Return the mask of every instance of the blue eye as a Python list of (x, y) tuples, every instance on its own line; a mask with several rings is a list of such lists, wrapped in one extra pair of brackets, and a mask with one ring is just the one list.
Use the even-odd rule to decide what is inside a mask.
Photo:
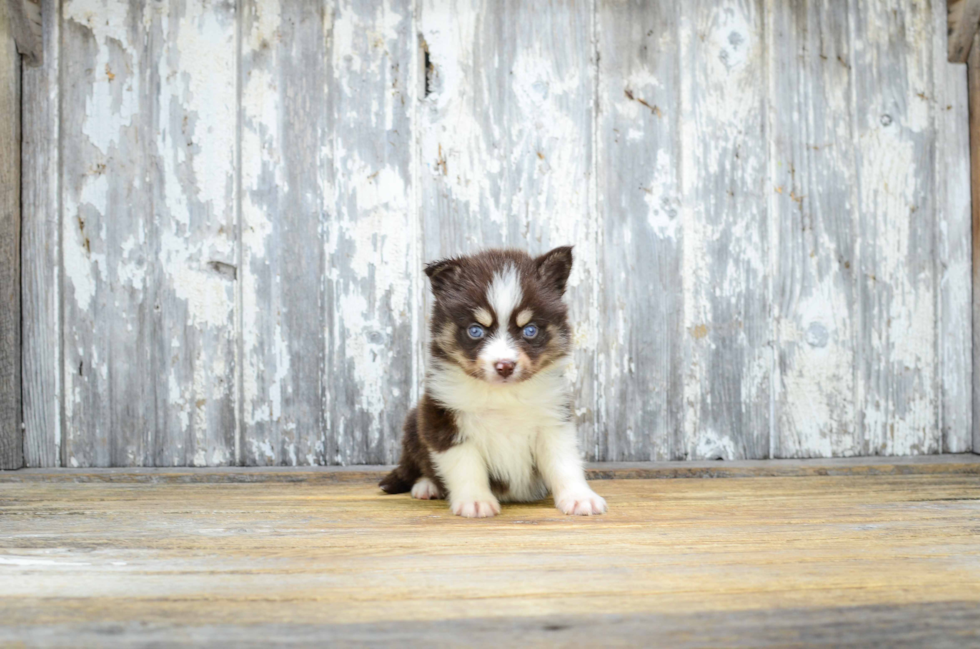
[(523, 328), (523, 336), (528, 339), (534, 339), (538, 334), (538, 327), (533, 324), (529, 324)]
[(479, 339), (484, 337), (485, 331), (483, 327), (477, 324), (469, 325), (467, 332), (471, 339)]

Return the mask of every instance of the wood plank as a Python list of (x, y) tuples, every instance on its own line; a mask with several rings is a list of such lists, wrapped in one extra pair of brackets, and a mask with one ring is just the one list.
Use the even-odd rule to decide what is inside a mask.
[(940, 450), (936, 321), (936, 269), (934, 171), (937, 136), (929, 98), (934, 97), (933, 24), (930, 12), (915, 0), (899, 2), (853, 2), (850, 14), (854, 25), (853, 62), (855, 153), (857, 162), (858, 212), (856, 267), (859, 299), (857, 405), (864, 454), (934, 453)]
[[(980, 474), (980, 458), (970, 453), (889, 457), (882, 456), (855, 458), (764, 460), (661, 462), (599, 462), (586, 464), (586, 474), (589, 480), (637, 479), (798, 477), (833, 476), (880, 476), (936, 474)], [(0, 475), (0, 483), (85, 483), (96, 482), (156, 484), (249, 483), (274, 482), (332, 484), (339, 483), (376, 484), (393, 467), (376, 465), (334, 466), (315, 467), (289, 466), (183, 468), (147, 468), (27, 469)]]
[(24, 64), (29, 67), (34, 67), (42, 65), (44, 58), (44, 46), (43, 37), (41, 0), (7, 0), (7, 11), (11, 32), (15, 41), (17, 50), (23, 57)]
[(417, 29), (412, 0), (338, 0), (334, 8), (332, 71), (334, 168), (332, 194), (328, 197), (325, 247), (328, 268), (325, 296), (328, 341), (324, 380), (329, 462), (344, 464), (392, 462), (399, 456), (402, 421), (416, 399), (419, 376), (416, 354), (420, 320), (419, 287), (424, 279), (419, 251), (414, 159), (415, 107), (418, 67)]
[(682, 273), (685, 343), (683, 457), (689, 459), (717, 459), (764, 458), (770, 454), (771, 346), (769, 265), (770, 249), (767, 209), (766, 81), (765, 76), (764, 8), (761, 1), (745, 0), (723, 7), (713, 0), (702, 0), (682, 4), (680, 40), (681, 56), (680, 81), (681, 221), (684, 232)]
[[(236, 463), (237, 337), (235, 310), (237, 296), (238, 232), (236, 170), (238, 150), (237, 115), (237, 8), (232, 0), (209, 3), (156, 2), (143, 16), (148, 31), (146, 103), (151, 116), (142, 128), (144, 136), (153, 134), (143, 170), (148, 176), (153, 217), (145, 241), (147, 261), (132, 268), (134, 284), (144, 290), (144, 300), (139, 306), (146, 331), (127, 338), (135, 344), (134, 354), (145, 359), (150, 376), (140, 397), (145, 403), (146, 419), (136, 415), (130, 432), (126, 427), (133, 407), (118, 399), (113, 417), (114, 439), (126, 444), (127, 464), (218, 466)], [(123, 260), (118, 270), (122, 278), (127, 264)], [(137, 233), (136, 248), (144, 242)], [(126, 374), (137, 368), (123, 367)]]
[(183, 646), (274, 644), (284, 642), (300, 645), (385, 646), (423, 645), (437, 647), (455, 647), (463, 637), (468, 647), (533, 646), (666, 646), (682, 649), (710, 646), (775, 648), (820, 645), (836, 647), (878, 646), (956, 649), (976, 643), (979, 635), (975, 627), (976, 605), (971, 602), (936, 602), (929, 603), (766, 610), (697, 612), (692, 614), (637, 613), (623, 614), (611, 613), (557, 614), (516, 617), (485, 617), (430, 621), (389, 621), (343, 625), (263, 623), (250, 626), (207, 623), (188, 629), (170, 621), (152, 625), (132, 623), (93, 623), (82, 628), (66, 623), (41, 628), (14, 626), (0, 631), (0, 641), (19, 643), (58, 644), (59, 640), (87, 646), (105, 644), (107, 636), (123, 638), (127, 643), (143, 645), (167, 645), (178, 633)]
[[(980, 452), (980, 47), (972, 48), (968, 64), (969, 122), (969, 132), (971, 175), (972, 235), (972, 367), (973, 371), (972, 394), (973, 419), (972, 434), (973, 448), (974, 452)], [(980, 32), (975, 36), (974, 44), (980, 43)]]
[(323, 300), (327, 273), (323, 236), (333, 181), (331, 51), (333, 14), (329, 6), (299, 1), (273, 2), (256, 1), (243, 4), (241, 58), (241, 216), (242, 424), (239, 462), (249, 465), (322, 464), (332, 461), (336, 453), (326, 445), (327, 415), (325, 410), (326, 352), (326, 310)]
[(61, 467), (62, 435), (62, 379), (61, 298), (60, 145), (59, 141), (60, 103), (60, 49), (61, 45), (60, 2), (56, 0), (43, 0), (42, 10), (45, 53), (42, 66), (23, 68), (23, 113), (22, 276), (22, 295), (24, 448), (25, 464), (30, 467)]
[(490, 247), (517, 247), (536, 255), (558, 245), (574, 245), (575, 260), (567, 295), (574, 331), (573, 382), (580, 446), (588, 458), (605, 457), (607, 431), (596, 428), (595, 377), (597, 343), (599, 270), (593, 160), (593, 138), (595, 65), (591, 51), (593, 13), (590, 1), (568, 0), (552, 3), (423, 0), (420, 6), (420, 30), (429, 68), (424, 86), (419, 128), (423, 258), (428, 261)]
[[(860, 647), (876, 644), (922, 646), (967, 646), (977, 641), (976, 612), (980, 607), (977, 512), (980, 505), (980, 484), (974, 475), (938, 475), (759, 478), (751, 480), (607, 480), (596, 485), (610, 502), (610, 513), (597, 518), (559, 516), (549, 502), (506, 506), (498, 518), (476, 521), (451, 516), (443, 502), (382, 495), (365, 484), (5, 484), (0, 510), (5, 526), (0, 543), (0, 606), (14, 623), (3, 625), (1, 641), (46, 638), (53, 645), (75, 644), (79, 636), (117, 644), (155, 637), (191, 642), (247, 637), (250, 644), (288, 643), (295, 638), (339, 637), (342, 644), (375, 644), (374, 629), (397, 623), (409, 634), (401, 644), (417, 645), (433, 623), (458, 630), (479, 619), (487, 628), (525, 630), (571, 619), (594, 621), (604, 633), (594, 645), (649, 644), (651, 630), (638, 637), (639, 620), (663, 620), (682, 646), (733, 645), (729, 633), (745, 633), (745, 646), (810, 644), (844, 636)], [(589, 636), (582, 626), (573, 638), (557, 627), (549, 632), (576, 645)], [(792, 636), (790, 628), (820, 623), (819, 636)]]
[[(125, 3), (94, 4), (79, 0), (68, 0), (62, 6), (61, 120), (63, 305), (64, 466), (81, 467), (148, 463), (141, 452), (135, 456), (126, 440), (152, 427), (153, 413), (146, 413), (146, 385), (155, 370), (146, 363), (145, 352), (149, 344), (145, 306), (146, 232), (152, 228), (152, 208), (146, 174), (145, 134), (151, 114), (147, 93), (146, 34), (140, 10)], [(104, 13), (106, 20), (93, 18)]]
[(935, 71), (935, 95), (933, 112), (936, 123), (935, 190), (937, 215), (936, 219), (937, 325), (939, 375), (940, 427), (943, 453), (969, 452), (973, 447), (972, 384), (973, 380), (972, 339), (970, 163), (969, 118), (969, 103), (966, 65), (948, 63), (941, 37), (947, 17), (940, 2), (933, 5), (935, 30), (933, 52)]
[(596, 172), (598, 177), (598, 216), (602, 229), (603, 251), (599, 274), (607, 288), (599, 291), (598, 382), (598, 429), (606, 432), (599, 457), (608, 460), (683, 459), (685, 344), (682, 257), (684, 230), (681, 223), (680, 166), (680, 102), (678, 10), (672, 3), (603, 2), (597, 3), (598, 97)]
[(13, 24), (8, 7), (0, 6), (0, 114), (5, 116), (0, 122), (0, 469), (17, 469), (23, 466), (23, 443), (21, 397), (21, 334), (20, 275), (21, 183), (21, 134), (20, 113), (21, 91), (21, 62), (13, 38)]
[(64, 336), (66, 413), (65, 465), (220, 464), (234, 461), (235, 403), (234, 325), (236, 238), (234, 192), (236, 64), (234, 5), (226, 2), (201, 9), (161, 3), (148, 7), (75, 0), (63, 5), (63, 166)]
[(948, 41), (947, 50), (948, 62), (966, 63), (977, 30), (980, 25), (980, 0), (947, 0), (947, 29)]
[(855, 427), (854, 383), (856, 306), (855, 255), (855, 193), (846, 189), (854, 186), (856, 174), (852, 149), (852, 53), (849, 41), (850, 26), (845, 3), (774, 3), (770, 29), (770, 170), (769, 202), (773, 227), (773, 312), (775, 336), (773, 457), (834, 457), (860, 454), (861, 438)]

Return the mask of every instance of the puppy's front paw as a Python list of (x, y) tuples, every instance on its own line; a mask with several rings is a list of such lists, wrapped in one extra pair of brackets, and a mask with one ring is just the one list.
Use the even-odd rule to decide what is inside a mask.
[(426, 500), (433, 499), (439, 499), (441, 495), (437, 486), (429, 478), (423, 477), (416, 481), (411, 490), (411, 495), (413, 498)]
[(498, 501), (492, 497), (479, 499), (462, 499), (457, 501), (453, 501), (451, 505), (451, 511), (457, 515), (469, 518), (488, 518), (500, 513), (500, 506)]
[(607, 509), (606, 501), (591, 490), (571, 492), (562, 495), (556, 499), (556, 507), (565, 514), (574, 515), (596, 515), (605, 513)]

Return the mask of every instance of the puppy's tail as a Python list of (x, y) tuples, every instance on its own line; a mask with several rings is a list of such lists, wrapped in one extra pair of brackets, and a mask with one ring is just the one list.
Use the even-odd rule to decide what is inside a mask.
[(399, 464), (395, 469), (379, 482), (379, 487), (388, 494), (398, 494), (410, 491), (415, 483), (423, 473), (416, 460), (416, 456), (419, 451), (420, 443), (418, 436), (417, 410), (413, 409), (406, 417), (403, 434), (401, 458)]
[(379, 487), (388, 494), (395, 494), (404, 493), (410, 491), (420, 474), (412, 472), (409, 468), (400, 465), (379, 482)]

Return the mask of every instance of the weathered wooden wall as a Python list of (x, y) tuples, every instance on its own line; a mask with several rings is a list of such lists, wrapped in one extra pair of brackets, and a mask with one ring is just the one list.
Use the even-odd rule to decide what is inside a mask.
[(966, 70), (946, 61), (946, 7), (940, 0), (861, 1), (705, 0), (690, 1), (272, 0), (213, 1), (44, 0), (44, 66), (25, 72), (25, 406), (27, 463), (35, 466), (391, 463), (397, 456), (400, 420), (419, 393), (428, 302), (422, 262), (495, 244), (537, 251), (563, 243), (577, 246), (570, 296), (577, 346), (573, 371), (582, 446), (591, 460), (800, 457), (957, 452), (971, 450), (970, 217)]

